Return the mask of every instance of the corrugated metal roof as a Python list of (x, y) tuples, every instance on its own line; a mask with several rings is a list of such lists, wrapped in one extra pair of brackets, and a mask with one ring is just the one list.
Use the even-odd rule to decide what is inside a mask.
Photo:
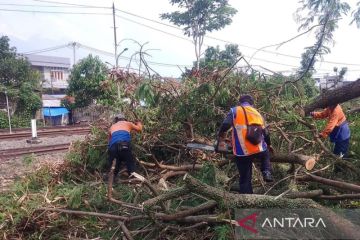
[(26, 56), (31, 65), (33, 66), (37, 66), (56, 67), (66, 68), (69, 69), (70, 67), (70, 60), (69, 58), (59, 57), (50, 56), (36, 55), (28, 55)]

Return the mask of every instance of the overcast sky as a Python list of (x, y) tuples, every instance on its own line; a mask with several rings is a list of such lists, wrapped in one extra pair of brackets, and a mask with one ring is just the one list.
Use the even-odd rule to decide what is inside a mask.
[[(0, 0), (0, 34), (10, 36), (12, 46), (16, 46), (19, 52), (28, 52), (63, 45), (75, 41), (87, 46), (108, 52), (113, 54), (114, 44), (111, 9), (95, 9), (70, 7), (49, 2), (53, 1), (66, 3), (111, 7), (113, 0), (51, 0), (47, 2), (32, 0)], [(239, 11), (233, 18), (233, 23), (221, 31), (209, 33), (208, 36), (239, 44), (240, 50), (249, 61), (258, 48), (284, 41), (298, 34), (298, 25), (294, 19), (294, 13), (299, 6), (298, 0), (251, 0), (246, 1), (230, 0), (230, 4)], [(191, 66), (195, 56), (191, 39), (187, 39), (180, 30), (155, 23), (118, 11), (116, 19), (118, 41), (125, 39), (134, 39), (141, 43), (149, 42), (144, 49), (155, 49), (147, 51), (151, 56), (146, 59), (151, 62), (150, 66), (164, 76), (178, 77), (182, 72), (178, 67), (170, 64), (179, 65), (182, 70), (186, 66)], [(319, 75), (332, 72), (333, 67), (348, 67), (349, 71), (345, 79), (354, 80), (360, 76), (360, 30), (354, 25), (349, 25), (351, 17), (341, 20), (340, 26), (335, 35), (335, 44), (331, 49), (331, 53), (315, 66)], [(305, 52), (303, 48), (314, 44), (314, 32), (311, 32), (277, 49), (273, 47), (257, 52), (250, 62), (258, 69), (265, 68), (286, 73), (292, 72), (299, 66), (301, 53)], [(117, 9), (169, 24), (159, 18), (160, 13), (169, 12), (175, 9), (167, 0), (116, 0), (115, 5)], [(114, 58), (110, 54), (95, 52), (82, 48), (76, 48), (76, 60), (90, 53), (97, 54), (105, 61), (114, 64)], [(123, 40), (119, 47), (119, 53), (125, 48), (130, 49), (121, 56), (129, 57), (140, 48), (130, 40)], [(63, 48), (55, 51), (40, 53), (44, 55), (63, 56), (73, 59), (72, 48)], [(103, 13), (109, 15), (41, 13), (31, 12), (8, 12), (3, 9), (9, 9), (33, 11), (95, 13)], [(222, 49), (226, 42), (207, 38), (203, 47), (219, 45)], [(120, 61), (120, 66), (126, 66), (129, 61), (124, 59)], [(356, 5), (356, 0), (348, 0), (352, 7)], [(18, 6), (5, 4), (37, 5), (35, 6)], [(138, 67), (135, 60), (131, 67)], [(40, 7), (39, 5), (54, 6), (58, 7)], [(155, 63), (165, 63), (170, 65), (160, 65)], [(174, 35), (165, 34), (164, 31)], [(241, 61), (240, 66), (245, 65)]]

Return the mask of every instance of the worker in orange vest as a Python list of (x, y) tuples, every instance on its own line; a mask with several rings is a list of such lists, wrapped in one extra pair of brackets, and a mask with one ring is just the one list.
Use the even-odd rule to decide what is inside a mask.
[(115, 115), (114, 123), (109, 130), (109, 140), (108, 149), (109, 153), (108, 164), (111, 167), (114, 159), (116, 159), (116, 162), (114, 174), (114, 178), (116, 178), (120, 170), (120, 165), (123, 160), (126, 164), (129, 178), (135, 170), (135, 165), (132, 152), (131, 143), (131, 131), (135, 130), (136, 131), (141, 132), (143, 127), (141, 121), (137, 120), (134, 125), (134, 123), (127, 121), (124, 115), (120, 113), (116, 117)]
[(346, 120), (346, 117), (340, 105), (336, 104), (328, 107), (320, 112), (311, 112), (310, 115), (315, 119), (323, 119), (327, 118), (328, 120), (327, 125), (319, 135), (319, 137), (325, 139), (329, 136), (331, 142), (335, 144), (334, 148), (333, 153), (342, 157), (347, 157), (349, 147), (350, 135), (351, 135), (348, 123)]
[[(236, 157), (236, 163), (240, 176), (239, 182), (240, 188), (240, 193), (249, 194), (253, 194), (252, 183), (252, 160), (257, 158), (261, 160), (261, 168), (263, 179), (267, 182), (272, 182), (273, 178), (271, 172), (271, 168), (269, 150), (273, 151), (271, 146), (270, 137), (263, 118), (259, 112), (254, 107), (254, 99), (249, 95), (240, 96), (239, 105), (231, 109), (221, 126), (218, 134), (219, 139), (223, 138), (225, 133), (232, 127), (232, 141), (233, 153)], [(218, 140), (219, 143), (222, 140)]]

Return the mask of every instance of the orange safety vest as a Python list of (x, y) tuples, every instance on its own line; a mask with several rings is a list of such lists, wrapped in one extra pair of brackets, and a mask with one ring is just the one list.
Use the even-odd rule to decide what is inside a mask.
[[(246, 137), (247, 127), (245, 117), (243, 110), (241, 106), (238, 106), (231, 109), (233, 116), (233, 131), (232, 138), (233, 154), (237, 156), (246, 156), (254, 154), (265, 151), (267, 148), (264, 138), (258, 145), (254, 145), (247, 140)], [(254, 108), (250, 106), (243, 106), (246, 112), (248, 120), (248, 124), (256, 124), (260, 125), (265, 129), (265, 124), (263, 118), (259, 112)]]

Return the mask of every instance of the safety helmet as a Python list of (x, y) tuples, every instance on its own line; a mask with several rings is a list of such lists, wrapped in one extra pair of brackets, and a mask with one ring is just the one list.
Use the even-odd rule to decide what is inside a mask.
[(252, 96), (250, 95), (242, 95), (239, 100), (240, 103), (242, 103), (246, 102), (250, 104), (250, 105), (254, 105), (254, 100)]

